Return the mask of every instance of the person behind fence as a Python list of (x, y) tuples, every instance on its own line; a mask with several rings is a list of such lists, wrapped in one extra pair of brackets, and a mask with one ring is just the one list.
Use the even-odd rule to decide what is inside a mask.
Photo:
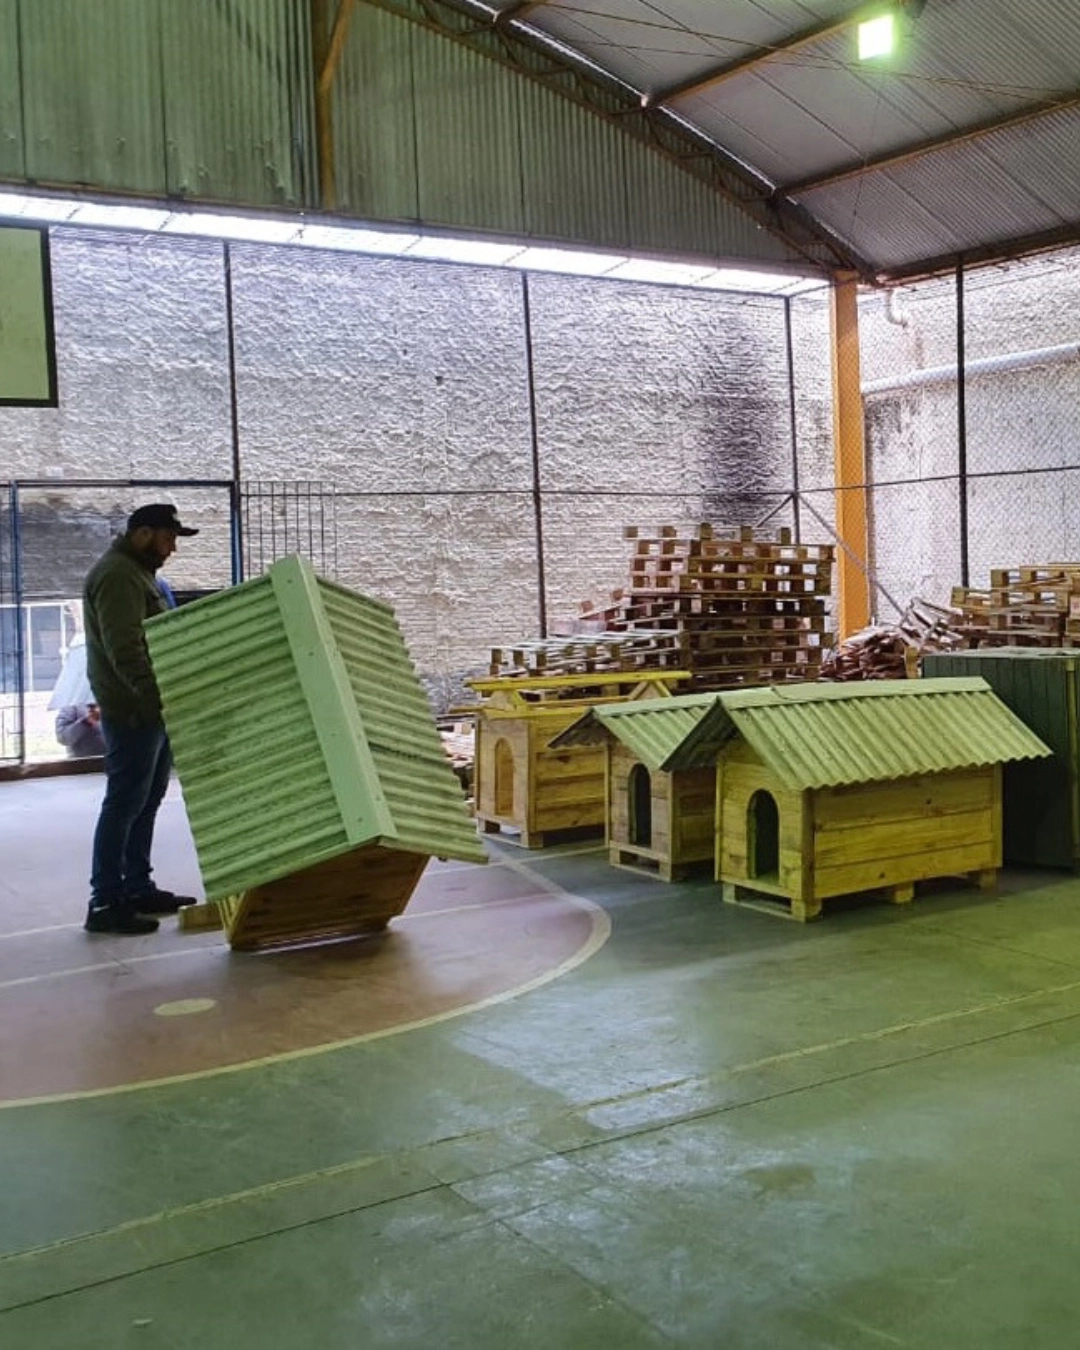
[(182, 525), (172, 504), (155, 503), (137, 508), (128, 519), (125, 530), (90, 570), (84, 587), (83, 606), (89, 680), (100, 712), (105, 749), (106, 789), (93, 840), (90, 902), (84, 928), (93, 933), (144, 934), (158, 929), (157, 916), (173, 913), (196, 900), (158, 887), (152, 877), (151, 854), (156, 817), (168, 785), (171, 758), (158, 691), (143, 630), (143, 620), (165, 611), (170, 605), (154, 577), (175, 550), (177, 538), (195, 536), (199, 531)]
[(61, 672), (47, 706), (49, 710), (56, 712), (55, 735), (58, 742), (65, 747), (69, 758), (102, 757), (105, 752), (104, 741), (100, 727), (100, 713), (95, 701), (86, 672), (86, 650), (84, 634), (78, 634), (71, 642)]

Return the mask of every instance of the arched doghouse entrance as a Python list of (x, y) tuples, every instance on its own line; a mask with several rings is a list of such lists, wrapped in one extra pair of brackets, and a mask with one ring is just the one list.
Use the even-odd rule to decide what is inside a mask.
[(644, 765), (636, 763), (631, 770), (628, 779), (629, 831), (629, 843), (635, 846), (649, 848), (652, 842), (652, 795), (650, 773)]
[(747, 811), (747, 858), (750, 878), (764, 878), (779, 874), (779, 811), (775, 800), (769, 792), (762, 789), (755, 792), (749, 800)]
[(514, 758), (512, 749), (507, 739), (499, 739), (494, 746), (494, 779), (495, 815), (510, 817), (514, 816)]

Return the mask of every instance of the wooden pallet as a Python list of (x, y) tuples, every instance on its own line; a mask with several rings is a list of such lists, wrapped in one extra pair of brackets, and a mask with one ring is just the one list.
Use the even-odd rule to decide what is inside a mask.
[(680, 881), (695, 875), (708, 874), (712, 864), (712, 858), (694, 862), (674, 863), (656, 850), (621, 843), (608, 846), (609, 862), (611, 866), (647, 874), (667, 882)]
[[(808, 922), (822, 917), (823, 907), (835, 903), (846, 905), (861, 899), (885, 897), (891, 904), (904, 905), (914, 901), (918, 882), (910, 882), (897, 884), (806, 903), (794, 900), (773, 890), (751, 884), (723, 881), (721, 885), (722, 897), (725, 903), (740, 905), (764, 912), (769, 912), (801, 922)], [(998, 868), (985, 868), (963, 874), (966, 879), (981, 891), (988, 892), (997, 888)]]
[(541, 676), (549, 674), (589, 674), (609, 672), (630, 672), (642, 669), (671, 668), (678, 662), (677, 644), (673, 634), (655, 632), (646, 634), (616, 632), (595, 634), (583, 638), (539, 640), (491, 649), (489, 674), (494, 677), (523, 676)]

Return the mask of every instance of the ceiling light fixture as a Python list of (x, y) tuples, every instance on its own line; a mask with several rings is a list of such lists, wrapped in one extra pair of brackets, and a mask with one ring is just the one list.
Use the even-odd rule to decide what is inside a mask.
[(861, 61), (881, 59), (892, 55), (896, 44), (896, 14), (891, 11), (859, 23), (857, 28), (858, 56)]
[(857, 23), (857, 41), (858, 57), (861, 61), (884, 60), (895, 53), (901, 34), (901, 21), (904, 21), (905, 35), (909, 34), (925, 7), (926, 0), (892, 0), (891, 4)]

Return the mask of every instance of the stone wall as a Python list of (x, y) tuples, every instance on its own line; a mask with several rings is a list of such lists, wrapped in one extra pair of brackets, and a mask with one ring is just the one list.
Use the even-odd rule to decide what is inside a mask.
[[(522, 276), (515, 272), (246, 244), (231, 247), (240, 468), (246, 480), (311, 480), (333, 489), (338, 579), (394, 604), (419, 667), (439, 689), (456, 690), (462, 673), (484, 666), (489, 646), (536, 636), (539, 626), (537, 519), (533, 496), (534, 426), (549, 624), (573, 618), (581, 600), (605, 595), (626, 580), (625, 523), (753, 523), (783, 504), (793, 477), (783, 302), (761, 298), (547, 275), (528, 278), (529, 329)], [(0, 477), (42, 480), (23, 492), (24, 583), (35, 596), (75, 595), (89, 559), (138, 501), (170, 499), (204, 531), (182, 545), (167, 574), (181, 588), (224, 585), (231, 575), (227, 488), (233, 465), (223, 248), (220, 243), (57, 228), (51, 235), (61, 405), (56, 409), (0, 409)], [(827, 311), (818, 299), (798, 302), (794, 322), (800, 451), (811, 477), (824, 479), (829, 453)], [(173, 486), (86, 486), (130, 479), (163, 480)], [(792, 520), (785, 506), (773, 524)]]

